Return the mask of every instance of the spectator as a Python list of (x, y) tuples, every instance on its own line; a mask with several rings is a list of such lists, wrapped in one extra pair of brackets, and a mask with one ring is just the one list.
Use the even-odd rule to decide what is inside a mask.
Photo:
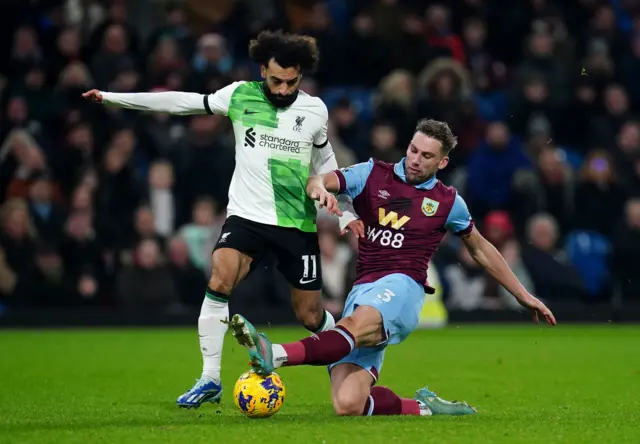
[(73, 295), (74, 297), (73, 285), (70, 278), (65, 272), (64, 263), (62, 258), (53, 246), (46, 244), (39, 244), (35, 250), (34, 261), (34, 268), (25, 283), (22, 297), (28, 300), (32, 305), (43, 307), (67, 307), (73, 305)]
[(235, 154), (230, 140), (224, 136), (225, 126), (221, 116), (212, 117), (208, 116), (194, 116), (190, 123), (190, 135), (183, 154), (181, 169), (181, 175), (184, 179), (182, 189), (184, 193), (184, 201), (187, 208), (191, 208), (198, 197), (204, 195), (212, 196), (217, 202), (226, 207), (228, 200), (228, 190), (231, 180), (232, 173), (235, 167)]
[(32, 65), (38, 64), (43, 60), (44, 56), (38, 42), (38, 37), (34, 29), (29, 26), (22, 26), (16, 30), (14, 35), (13, 46), (11, 53), (10, 67), (11, 67), (10, 75), (14, 78), (20, 78), (24, 76)]
[(370, 157), (368, 152), (365, 147), (366, 139), (366, 128), (358, 119), (357, 111), (349, 99), (343, 98), (335, 104), (335, 106), (331, 109), (329, 119), (329, 126), (334, 127), (335, 135), (349, 148), (354, 151), (359, 161), (365, 161)]
[(95, 53), (91, 59), (90, 68), (98, 88), (106, 89), (109, 84), (116, 78), (118, 71), (126, 67), (135, 65), (135, 60), (130, 47), (130, 41), (124, 28), (119, 24), (112, 24), (106, 30), (102, 38), (102, 47), (100, 51)]
[[(531, 293), (535, 292), (531, 279), (527, 270), (522, 261), (520, 254), (520, 248), (514, 236), (515, 232), (511, 218), (507, 212), (498, 210), (494, 210), (485, 217), (482, 230), (485, 236), (501, 253), (504, 257), (507, 263), (521, 283)], [(485, 284), (483, 294), (484, 298), (483, 302), (483, 306), (487, 308), (519, 308), (518, 304), (508, 292), (493, 279), (489, 278)]]
[(514, 178), (517, 172), (531, 167), (531, 162), (522, 150), (522, 145), (516, 136), (512, 136), (504, 123), (500, 122), (493, 122), (487, 127), (486, 138), (471, 156), (467, 165), (468, 179), (466, 193), (468, 202), (476, 217), (482, 217), (491, 209), (508, 209), (512, 202), (512, 187)]
[(405, 70), (397, 70), (390, 73), (382, 79), (379, 85), (379, 91), (376, 101), (375, 115), (377, 120), (391, 123), (398, 130), (398, 139), (404, 141), (412, 138), (418, 116), (415, 80), (411, 73)]
[(547, 80), (544, 76), (533, 74), (524, 79), (523, 88), (517, 101), (512, 106), (513, 113), (510, 120), (510, 128), (516, 134), (522, 136), (527, 136), (535, 131), (535, 126), (540, 124), (541, 120), (548, 128), (547, 135), (553, 132), (553, 127), (552, 122), (557, 121), (557, 113), (551, 101), (552, 99)]
[(99, 187), (97, 191), (97, 207), (100, 213), (98, 217), (101, 222), (100, 230), (108, 245), (114, 245), (118, 243), (118, 239), (122, 234), (131, 232), (130, 224), (131, 216), (141, 197), (137, 176), (129, 163), (131, 154), (113, 145), (107, 150), (99, 181)]
[(344, 50), (345, 56), (354, 66), (368, 66), (367, 70), (349, 70), (343, 74), (345, 83), (350, 84), (354, 84), (368, 88), (375, 87), (387, 72), (388, 61), (389, 57), (389, 49), (385, 41), (376, 33), (376, 22), (370, 13), (366, 11), (357, 15), (354, 19), (346, 37), (346, 49)]
[(513, 83), (518, 89), (524, 82), (534, 74), (548, 80), (548, 97), (553, 101), (552, 106), (564, 106), (568, 99), (567, 92), (570, 91), (569, 72), (566, 60), (561, 59), (556, 52), (556, 45), (551, 35), (547, 31), (539, 30), (532, 33), (527, 40), (528, 45), (526, 53), (518, 68), (516, 81)]
[(629, 92), (632, 103), (636, 110), (640, 104), (640, 87), (635, 80), (640, 77), (640, 36), (633, 36), (631, 43), (631, 53), (627, 54), (621, 54), (621, 58), (618, 65), (619, 69), (621, 82), (625, 88)]
[(166, 312), (174, 307), (178, 302), (178, 296), (175, 282), (171, 274), (162, 262), (159, 245), (152, 239), (144, 239), (136, 247), (132, 264), (124, 267), (117, 277), (117, 294), (120, 306), (123, 310), (131, 312), (144, 311)]
[(444, 54), (449, 55), (455, 60), (461, 64), (465, 64), (465, 54), (463, 45), (459, 36), (452, 31), (450, 25), (451, 20), (450, 16), (450, 12), (443, 4), (432, 4), (426, 11), (425, 24), (427, 41), (430, 46), (439, 50)]
[(156, 231), (156, 227), (155, 218), (150, 206), (143, 204), (136, 209), (134, 215), (133, 226), (133, 230), (129, 238), (125, 238), (121, 246), (121, 261), (124, 263), (131, 263), (135, 248), (141, 241), (150, 239), (155, 241), (161, 252), (165, 252), (165, 246), (166, 238)]
[(92, 218), (89, 213), (81, 212), (73, 212), (67, 219), (61, 245), (59, 250), (64, 260), (65, 269), (73, 283), (79, 283), (85, 277), (96, 281), (96, 286), (101, 286), (106, 276), (106, 272), (103, 260), (102, 246), (92, 226)]
[(154, 216), (155, 226), (155, 232), (164, 237), (168, 237), (173, 233), (175, 225), (174, 226), (177, 213), (176, 208), (176, 200), (173, 193), (174, 178), (173, 167), (169, 162), (163, 161), (156, 161), (151, 166), (149, 174), (149, 198), (151, 210)]
[(617, 177), (611, 157), (606, 151), (596, 150), (588, 154), (581, 171), (576, 190), (575, 203), (575, 212), (572, 227), (578, 229), (595, 231), (609, 237), (615, 228), (615, 224), (620, 220), (624, 203), (625, 197), (617, 182)]
[(59, 241), (62, 233), (62, 228), (64, 223), (65, 215), (61, 207), (53, 201), (53, 185), (51, 179), (45, 175), (39, 175), (32, 179), (29, 191), (29, 207), (31, 220), (32, 220), (41, 240), (48, 242), (54, 245)]
[(185, 66), (185, 62), (180, 54), (178, 44), (175, 39), (168, 37), (163, 37), (158, 43), (152, 53), (149, 62), (150, 79), (149, 80), (152, 85), (162, 85), (167, 77), (174, 72), (181, 72)]
[(395, 163), (401, 160), (404, 156), (404, 149), (399, 147), (395, 127), (384, 123), (375, 124), (371, 131), (369, 153), (370, 151), (370, 156), (386, 162)]
[(189, 252), (189, 256), (192, 263), (202, 272), (208, 275), (210, 274), (210, 269), (211, 253), (220, 234), (221, 226), (216, 220), (217, 206), (214, 200), (204, 197), (197, 200), (193, 207), (192, 218), (192, 222), (181, 227), (178, 234), (186, 242)]
[(542, 201), (542, 206), (541, 210), (553, 216), (558, 222), (561, 233), (566, 233), (569, 228), (574, 209), (575, 176), (572, 169), (562, 161), (558, 149), (552, 146), (547, 146), (539, 153), (537, 164), (540, 181), (540, 189)]
[(537, 295), (544, 300), (562, 299), (576, 299), (584, 296), (584, 288), (577, 273), (568, 262), (564, 253), (557, 248), (559, 236), (559, 228), (556, 220), (550, 215), (541, 212), (530, 219), (527, 228), (528, 245), (523, 248), (522, 256), (524, 265), (530, 273)]
[(61, 150), (56, 154), (53, 167), (56, 176), (59, 180), (64, 194), (68, 196), (81, 178), (82, 173), (93, 165), (94, 157), (96, 154), (96, 145), (92, 127), (87, 121), (81, 121), (69, 127)]
[(42, 150), (33, 137), (27, 132), (23, 130), (14, 130), (9, 134), (0, 148), (0, 192), (0, 196), (8, 199), (13, 198), (25, 198), (28, 193), (28, 182), (29, 178), (40, 173), (44, 173), (47, 168), (46, 158)]
[(450, 58), (439, 58), (425, 67), (418, 77), (417, 84), (422, 97), (418, 105), (419, 115), (449, 122), (455, 134), (466, 129), (461, 124), (463, 103), (471, 97), (471, 79), (469, 73), (463, 65)]
[(81, 38), (81, 32), (79, 28), (71, 26), (66, 28), (61, 31), (56, 41), (56, 47), (51, 57), (48, 68), (49, 79), (49, 83), (53, 84), (57, 83), (59, 75), (63, 69), (71, 63), (80, 62), (82, 58), (81, 49), (82, 49)]
[(466, 65), (469, 70), (474, 81), (475, 88), (481, 91), (493, 90), (504, 86), (506, 82), (506, 66), (491, 55), (486, 45), (487, 31), (485, 22), (477, 17), (472, 17), (465, 22), (462, 35), (466, 56)]
[(168, 251), (169, 263), (169, 270), (176, 285), (181, 302), (187, 306), (198, 307), (202, 304), (202, 288), (206, 286), (205, 274), (193, 264), (190, 258), (188, 245), (183, 238), (176, 236), (169, 241)]
[(570, 147), (584, 155), (594, 142), (590, 138), (590, 132), (584, 130), (591, 127), (593, 119), (599, 111), (598, 93), (590, 77), (586, 75), (579, 78), (576, 82), (574, 93), (569, 100), (569, 104), (565, 111), (559, 115), (559, 122), (556, 128), (555, 132), (558, 142)]
[(607, 146), (615, 137), (625, 122), (631, 119), (632, 115), (629, 106), (629, 100), (625, 90), (620, 85), (614, 84), (610, 84), (605, 89), (603, 95), (604, 113), (595, 116), (591, 130), (591, 136), (592, 142), (598, 146)]
[(617, 285), (622, 296), (625, 301), (637, 301), (640, 294), (640, 284), (637, 278), (637, 269), (640, 258), (640, 198), (633, 198), (627, 202), (625, 210), (625, 218), (620, 228), (615, 233), (613, 247), (613, 263)]
[(178, 51), (187, 59), (191, 59), (195, 43), (190, 30), (188, 26), (185, 12), (181, 5), (174, 3), (168, 3), (165, 24), (153, 31), (148, 39), (147, 47), (153, 51), (163, 38), (174, 38), (178, 46)]
[(5, 252), (0, 244), (0, 305), (9, 304), (13, 302), (11, 299), (18, 280), (17, 274), (12, 269), (6, 261)]
[(35, 251), (36, 241), (36, 232), (33, 224), (30, 218), (28, 208), (26, 201), (19, 199), (10, 199), (4, 203), (0, 209), (0, 220), (1, 224), (0, 239), (0, 245), (3, 246), (7, 264), (17, 274), (19, 279), (27, 279), (32, 269)]

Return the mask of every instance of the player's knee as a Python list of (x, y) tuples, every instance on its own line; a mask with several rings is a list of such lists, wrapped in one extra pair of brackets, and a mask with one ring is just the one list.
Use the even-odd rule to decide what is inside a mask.
[(382, 318), (378, 310), (372, 307), (362, 306), (357, 308), (353, 315), (341, 319), (337, 324), (344, 328), (352, 334), (356, 341), (356, 346), (372, 346), (381, 342), (383, 338)]
[(227, 295), (230, 295), (234, 287), (234, 281), (225, 280), (215, 275), (209, 279), (208, 286), (211, 290)]
[(332, 400), (334, 411), (338, 416), (362, 416), (366, 400), (367, 399), (345, 390), (334, 395)]
[(359, 332), (359, 323), (358, 319), (352, 316), (348, 316), (341, 319), (337, 324), (338, 325), (345, 329), (350, 333), (357, 339)]

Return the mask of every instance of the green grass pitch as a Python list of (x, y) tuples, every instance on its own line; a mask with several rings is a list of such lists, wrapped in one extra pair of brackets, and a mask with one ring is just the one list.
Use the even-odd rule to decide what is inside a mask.
[[(254, 420), (243, 417), (236, 409), (231, 398), (234, 381), (247, 366), (247, 354), (228, 337), (223, 356), (223, 380), (227, 391), (220, 406), (206, 404), (198, 410), (178, 410), (174, 399), (190, 386), (201, 368), (196, 329), (0, 331), (0, 443), (237, 443), (388, 443), (640, 443), (640, 327), (608, 325), (600, 326), (559, 326), (554, 328), (535, 326), (451, 326), (443, 330), (415, 332), (405, 343), (389, 348), (380, 383), (410, 397), (417, 388), (428, 385), (446, 399), (465, 399), (478, 408), (479, 414), (469, 417), (401, 417), (335, 418), (330, 404), (328, 379), (325, 368), (290, 368), (279, 371), (287, 387), (287, 398), (281, 411), (270, 419)], [(275, 341), (290, 341), (307, 334), (301, 329), (265, 329)]]

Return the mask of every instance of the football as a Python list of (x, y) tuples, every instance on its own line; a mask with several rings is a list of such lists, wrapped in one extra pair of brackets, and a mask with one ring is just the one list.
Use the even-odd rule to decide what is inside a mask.
[(281, 379), (275, 372), (265, 377), (259, 375), (252, 370), (242, 374), (238, 379), (234, 388), (234, 401), (239, 410), (245, 415), (251, 418), (265, 418), (274, 415), (282, 407), (285, 397), (285, 387)]

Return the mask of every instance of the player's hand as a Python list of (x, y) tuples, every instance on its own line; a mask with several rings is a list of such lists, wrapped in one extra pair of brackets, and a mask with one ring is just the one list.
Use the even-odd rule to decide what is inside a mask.
[(357, 238), (361, 238), (364, 237), (364, 224), (361, 220), (357, 219), (348, 223), (346, 227), (342, 230), (341, 231), (341, 235), (345, 235), (348, 231), (351, 231)]
[(333, 194), (322, 188), (316, 188), (312, 190), (310, 195), (311, 199), (318, 201), (320, 208), (326, 207), (327, 211), (338, 216), (343, 216), (339, 206), (338, 202), (336, 198)]
[(99, 90), (95, 89), (86, 92), (82, 94), (82, 97), (92, 102), (101, 104), (103, 100), (103, 98), (102, 94)]
[(553, 314), (549, 308), (543, 303), (538, 299), (531, 295), (524, 299), (519, 301), (520, 304), (532, 312), (534, 321), (539, 324), (541, 316), (549, 325), (556, 325), (556, 320)]

